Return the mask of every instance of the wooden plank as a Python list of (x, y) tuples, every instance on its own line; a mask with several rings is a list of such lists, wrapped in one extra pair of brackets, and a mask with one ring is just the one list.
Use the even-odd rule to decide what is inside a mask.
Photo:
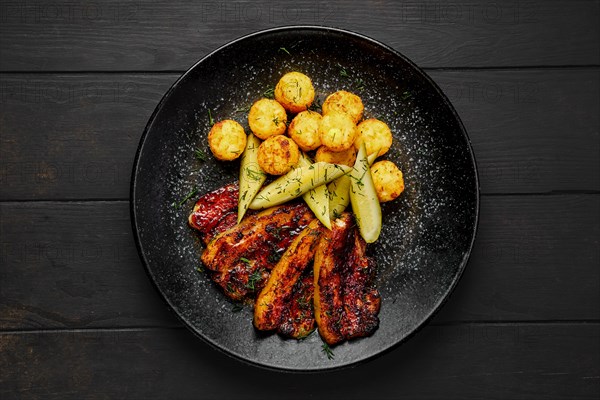
[(48, 3), (38, 0), (23, 2), (3, 0), (1, 4), (0, 47), (0, 71), (79, 71), (184, 70), (206, 54), (233, 39), (258, 30), (277, 26), (310, 24), (333, 26), (360, 32), (390, 45), (423, 67), (458, 67), (556, 65), (597, 65), (599, 61), (598, 2), (581, 0), (566, 4), (561, 1), (522, 1), (510, 0), (491, 3), (469, 0), (447, 3), (431, 0), (424, 2), (369, 2), (361, 6), (340, 0), (328, 1), (298, 0), (292, 5), (283, 1), (251, 2), (240, 0), (229, 2), (208, 1), (199, 3), (190, 1), (173, 3), (165, 0), (115, 0), (80, 4), (65, 0)]
[[(141, 266), (134, 247), (126, 202), (70, 202), (66, 203), (37, 202), (33, 203), (0, 203), (2, 246), (0, 276), (0, 330), (59, 328), (83, 328), (153, 326), (179, 326), (177, 322), (162, 303)], [(459, 286), (433, 322), (440, 323), (460, 321), (545, 320), (597, 320), (600, 308), (600, 272), (597, 267), (599, 262), (600, 212), (597, 195), (557, 195), (553, 196), (495, 196), (483, 198), (479, 231), (471, 261)]]
[(45, 328), (120, 326), (143, 326), (150, 325), (179, 326), (175, 316), (170, 313), (147, 277), (139, 259), (131, 232), (127, 202), (115, 203), (60, 204), (42, 203), (18, 204), (14, 205), (2, 204), (0, 208), (1, 227), (0, 234), (2, 240), (0, 278), (0, 325), (5, 329), (36, 329)]
[[(128, 197), (131, 166), (139, 139), (149, 117), (162, 96), (177, 78), (178, 74), (163, 74), (21, 75), (0, 75), (2, 118), (0, 122), (0, 200), (57, 199), (123, 199)], [(483, 193), (521, 193), (582, 190), (600, 190), (600, 166), (597, 161), (600, 145), (598, 126), (600, 68), (590, 69), (431, 71), (431, 75), (441, 86), (457, 109), (464, 122), (473, 144), (478, 163)]]
[(4, 400), (23, 398), (68, 399), (139, 398), (148, 399), (178, 398), (281, 399), (284, 392), (286, 399), (326, 398), (331, 399), (379, 399), (400, 398), (423, 399), (547, 399), (551, 398), (596, 399), (599, 392), (599, 324), (473, 324), (425, 328), (409, 341), (390, 353), (355, 368), (306, 376), (274, 372), (246, 365), (212, 349), (185, 330), (146, 329), (140, 330), (9, 333), (0, 334), (0, 394)]

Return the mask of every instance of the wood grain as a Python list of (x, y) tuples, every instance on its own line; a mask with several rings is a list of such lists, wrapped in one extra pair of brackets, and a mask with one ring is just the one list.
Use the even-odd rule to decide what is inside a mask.
[(558, 0), (546, 1), (505, 1), (486, 3), (475, 0), (464, 0), (448, 3), (431, 0), (423, 2), (372, 2), (357, 4), (340, 0), (328, 1), (300, 0), (291, 4), (281, 1), (264, 1), (260, 2), (236, 1), (172, 2), (164, 0), (127, 0), (79, 3), (63, 0), (48, 3), (40, 0), (21, 2), (2, 0), (2, 23), (0, 27), (0, 71), (133, 71), (185, 70), (197, 60), (231, 40), (258, 30), (284, 25), (325, 25), (354, 30), (390, 45), (424, 67), (470, 67), (552, 65), (599, 65), (599, 2), (582, 0), (566, 3)]
[[(0, 78), (2, 115), (0, 125), (0, 200), (65, 199), (124, 199), (128, 197), (131, 168), (139, 139), (149, 117), (163, 95), (179, 74), (97, 74), (89, 75), (67, 74), (2, 74)], [(600, 106), (598, 90), (600, 68), (589, 69), (430, 71), (432, 76), (447, 94), (461, 116), (472, 141), (478, 163), (482, 193), (527, 193), (559, 191), (600, 190), (600, 166), (596, 159), (600, 150), (598, 110)]]
[(392, 398), (443, 399), (592, 399), (598, 391), (600, 325), (596, 323), (577, 326), (558, 324), (469, 324), (440, 327), (429, 326), (400, 347), (377, 359), (352, 369), (306, 376), (273, 372), (246, 365), (215, 351), (183, 329), (144, 329), (140, 330), (9, 333), (0, 334), (0, 370), (0, 396), (6, 400), (21, 398), (21, 393), (28, 398), (61, 399), (97, 399), (114, 398), (159, 399), (175, 398), (280, 399), (285, 392), (285, 399), (323, 398), (334, 399), (387, 399)]
[[(0, 271), (0, 330), (161, 326), (179, 326), (149, 282), (134, 247), (126, 202), (36, 202), (32, 203), (0, 203), (3, 267)], [(597, 206), (598, 195), (557, 195), (553, 196), (496, 196), (483, 198), (479, 231), (473, 254), (464, 276), (455, 292), (433, 322), (440, 323), (462, 321), (597, 320), (599, 314), (600, 286), (598, 240), (600, 236), (600, 211)]]

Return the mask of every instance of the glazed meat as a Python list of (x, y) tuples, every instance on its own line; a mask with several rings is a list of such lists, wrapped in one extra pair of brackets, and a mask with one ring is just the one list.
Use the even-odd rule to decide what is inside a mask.
[(380, 297), (375, 285), (376, 265), (365, 253), (366, 244), (359, 233), (352, 214), (345, 213), (333, 222), (331, 231), (323, 227), (304, 202), (292, 202), (256, 213), (250, 212), (240, 224), (236, 224), (237, 216), (238, 186), (231, 184), (200, 197), (189, 217), (189, 224), (198, 231), (206, 247), (201, 257), (209, 275), (231, 299), (249, 301), (254, 300), (254, 324), (258, 330), (275, 330), (284, 336), (300, 339), (311, 333), (317, 327), (324, 341), (333, 345), (348, 339), (370, 335), (378, 328)]
[(315, 316), (319, 332), (325, 342), (331, 345), (336, 344), (347, 339), (371, 335), (377, 328), (379, 321), (377, 316), (380, 304), (380, 297), (375, 285), (375, 263), (365, 255), (366, 244), (359, 234), (351, 214), (345, 212), (341, 218), (334, 221), (331, 231), (325, 231), (322, 235), (315, 254), (314, 265), (314, 302)]
[(309, 289), (310, 283), (306, 278), (308, 274), (303, 274), (311, 265), (318, 242), (323, 229), (318, 220), (314, 219), (293, 241), (273, 269), (265, 286), (260, 293), (256, 301), (254, 311), (254, 326), (260, 330), (270, 330), (277, 329), (284, 335), (294, 337), (304, 336), (313, 330), (314, 320), (312, 310), (312, 290)]
[(313, 306), (313, 292), (314, 292), (312, 260), (311, 260), (294, 286), (290, 299), (287, 303), (282, 315), (281, 321), (277, 330), (281, 335), (297, 339), (301, 339), (309, 335), (315, 328), (315, 320)]
[(214, 281), (221, 286), (229, 297), (236, 300), (244, 299), (247, 295), (253, 296), (261, 290), (269, 276), (270, 271), (277, 263), (287, 248), (309, 223), (315, 219), (309, 208), (303, 203), (297, 202), (271, 208), (257, 214), (247, 217), (240, 223), (220, 233), (209, 242), (201, 258), (206, 267), (211, 271), (211, 275)]
[(201, 196), (196, 203), (188, 219), (189, 225), (199, 231), (201, 238), (205, 245), (209, 243), (216, 235), (234, 226), (237, 220), (237, 213), (239, 188), (237, 184), (229, 184), (225, 186)]

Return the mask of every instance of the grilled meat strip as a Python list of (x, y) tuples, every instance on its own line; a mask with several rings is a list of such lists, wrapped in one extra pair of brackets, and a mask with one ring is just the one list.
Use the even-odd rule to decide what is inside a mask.
[(374, 285), (375, 275), (375, 263), (365, 256), (366, 244), (359, 234), (351, 214), (345, 212), (341, 217), (333, 222), (331, 231), (325, 231), (322, 235), (315, 254), (314, 267), (314, 302), (315, 316), (319, 332), (324, 341), (331, 346), (347, 339), (370, 335), (378, 326), (378, 315), (380, 303), (380, 297)]
[(205, 245), (209, 243), (216, 235), (234, 226), (237, 221), (237, 212), (239, 188), (237, 184), (229, 184), (225, 186), (201, 196), (196, 203), (188, 219), (189, 225), (199, 231), (201, 238)]
[(282, 314), (281, 322), (277, 330), (281, 335), (297, 339), (301, 339), (309, 335), (315, 328), (315, 319), (313, 307), (313, 294), (314, 290), (312, 260), (310, 261), (292, 290), (291, 296)]
[(270, 271), (277, 263), (286, 249), (290, 244), (315, 217), (310, 210), (304, 203), (296, 202), (268, 209), (258, 214), (252, 215), (246, 218), (239, 224), (220, 233), (210, 241), (202, 255), (202, 261), (211, 272), (212, 279), (223, 288), (227, 296), (236, 300), (242, 299), (248, 295), (254, 295), (261, 290), (269, 276)]
[[(308, 294), (304, 287), (300, 278), (304, 270), (311, 264), (321, 233), (323, 229), (316, 218), (297, 236), (287, 249), (279, 261), (272, 270), (269, 279), (256, 300), (254, 310), (254, 326), (260, 330), (270, 330), (277, 329), (282, 323), (285, 315), (287, 324), (282, 329), (282, 333), (289, 335), (301, 335), (307, 328), (295, 326), (295, 320), (308, 315), (306, 307), (302, 307), (303, 296)], [(302, 296), (293, 299), (294, 290)]]

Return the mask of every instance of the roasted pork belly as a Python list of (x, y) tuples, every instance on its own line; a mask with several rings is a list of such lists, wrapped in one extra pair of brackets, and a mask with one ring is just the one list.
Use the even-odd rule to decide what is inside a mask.
[(255, 303), (254, 314), (254, 326), (260, 330), (270, 330), (279, 329), (283, 335), (295, 337), (305, 335), (312, 329), (312, 323), (304, 320), (309, 317), (312, 321), (312, 306), (308, 307), (312, 299), (312, 291), (306, 288), (306, 279), (301, 279), (303, 272), (311, 267), (313, 258), (321, 233), (324, 228), (320, 225), (319, 221), (315, 219), (295, 238), (273, 269), (265, 286), (260, 293)]
[(188, 219), (189, 225), (198, 231), (203, 242), (207, 244), (218, 234), (234, 226), (237, 221), (237, 212), (239, 188), (237, 184), (229, 184), (225, 186), (201, 196), (197, 201)]
[(260, 213), (246, 217), (242, 222), (220, 233), (209, 242), (201, 258), (205, 266), (210, 270), (213, 280), (223, 288), (225, 292), (230, 298), (238, 300), (242, 299), (248, 295), (252, 296), (260, 291), (268, 278), (270, 271), (277, 263), (290, 244), (315, 217), (307, 206), (299, 201), (271, 208)]
[(315, 316), (319, 332), (325, 342), (334, 345), (347, 339), (369, 335), (377, 329), (379, 321), (377, 316), (380, 304), (380, 297), (375, 286), (375, 263), (365, 255), (366, 244), (360, 236), (351, 214), (345, 212), (340, 219), (335, 220), (330, 231), (325, 231), (322, 235), (315, 254), (314, 265), (314, 302)]

